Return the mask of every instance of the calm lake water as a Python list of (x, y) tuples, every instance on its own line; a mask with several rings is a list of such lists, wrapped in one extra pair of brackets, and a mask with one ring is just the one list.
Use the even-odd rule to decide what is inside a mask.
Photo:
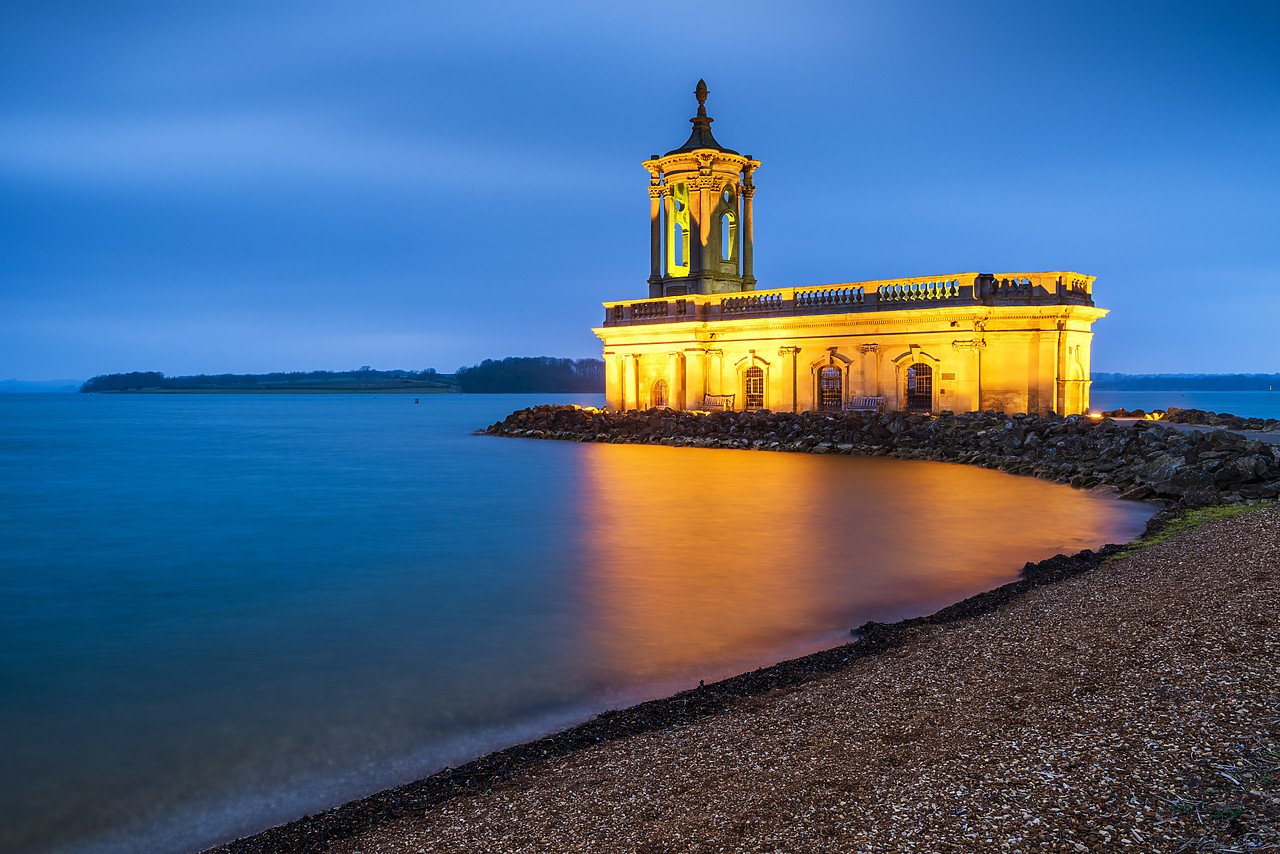
[(948, 464), (739, 451), (560, 443), (472, 436), (472, 431), (546, 397), (351, 395), (0, 395), (0, 848), (7, 852), (188, 852), (408, 780), (615, 708), (842, 642), (851, 625), (921, 614), (1014, 578), (1024, 562), (1134, 537), (1151, 509), (1032, 479)]

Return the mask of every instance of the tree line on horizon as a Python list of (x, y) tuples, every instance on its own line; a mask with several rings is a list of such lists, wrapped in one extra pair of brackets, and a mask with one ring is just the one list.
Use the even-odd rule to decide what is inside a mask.
[(510, 357), (497, 361), (487, 359), (478, 365), (458, 369), (453, 376), (463, 393), (603, 393), (605, 389), (604, 362), (598, 359), (572, 359), (547, 357)]
[(459, 368), (454, 374), (441, 374), (435, 369), (378, 371), (367, 366), (349, 371), (276, 372), (261, 374), (206, 374), (168, 377), (156, 371), (117, 373), (95, 376), (81, 385), (78, 391), (86, 393), (140, 391), (199, 391), (221, 389), (272, 390), (340, 388), (344, 390), (356, 389), (431, 388), (454, 387), (465, 393), (602, 393), (604, 389), (604, 362), (598, 359), (570, 359), (544, 357), (509, 357), (498, 361), (487, 359), (479, 365)]
[(1096, 391), (1259, 391), (1280, 390), (1280, 373), (1274, 374), (1130, 374), (1095, 372), (1092, 376), (1092, 389)]
[(366, 366), (359, 369), (348, 371), (273, 372), (262, 374), (207, 374), (167, 377), (163, 373), (153, 371), (106, 374), (94, 377), (81, 385), (80, 392), (138, 391), (143, 390), (197, 390), (307, 387), (337, 384), (371, 384), (399, 380), (432, 385), (449, 385), (448, 380), (431, 368), (421, 371), (392, 370), (378, 371)]

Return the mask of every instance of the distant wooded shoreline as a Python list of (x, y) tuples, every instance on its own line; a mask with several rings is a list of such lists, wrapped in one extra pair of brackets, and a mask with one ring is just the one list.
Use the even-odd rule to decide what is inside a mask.
[(486, 360), (478, 365), (460, 368), (452, 374), (441, 374), (433, 368), (418, 371), (400, 370), (378, 371), (367, 366), (351, 371), (277, 372), (262, 374), (228, 374), (167, 377), (161, 372), (135, 372), (100, 375), (85, 382), (78, 390), (83, 393), (409, 393), (422, 394), (445, 393), (602, 393), (604, 389), (604, 362), (597, 359), (573, 359), (545, 357), (510, 357), (500, 360)]
[(1280, 391), (1280, 373), (1272, 374), (1130, 374), (1094, 372), (1092, 378), (1092, 391)]

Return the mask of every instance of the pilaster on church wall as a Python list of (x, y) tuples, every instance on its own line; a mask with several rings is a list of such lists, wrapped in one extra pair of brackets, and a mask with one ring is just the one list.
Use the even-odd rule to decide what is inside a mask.
[(954, 366), (956, 379), (950, 382), (953, 387), (951, 410), (957, 412), (965, 412), (979, 409), (978, 397), (979, 385), (979, 359), (981, 355), (981, 344), (971, 338), (950, 346), (950, 363)]
[(616, 411), (620, 409), (620, 398), (621, 382), (618, 373), (618, 359), (614, 353), (605, 350), (602, 357), (605, 363), (606, 397), (606, 408)]
[(685, 349), (685, 356), (684, 363), (686, 375), (686, 408), (697, 408), (701, 405), (703, 398), (708, 392), (706, 374), (706, 355), (704, 350), (695, 347)]

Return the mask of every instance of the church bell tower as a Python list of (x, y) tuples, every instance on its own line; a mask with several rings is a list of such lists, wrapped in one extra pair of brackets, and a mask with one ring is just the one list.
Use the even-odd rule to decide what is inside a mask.
[(705, 104), (709, 92), (704, 81), (699, 79), (695, 92), (698, 107), (690, 137), (683, 146), (642, 162), (650, 176), (651, 218), (651, 274), (648, 281), (650, 298), (692, 294), (734, 293), (754, 290), (752, 204), (754, 189), (752, 174), (761, 163), (719, 144), (712, 134)]

